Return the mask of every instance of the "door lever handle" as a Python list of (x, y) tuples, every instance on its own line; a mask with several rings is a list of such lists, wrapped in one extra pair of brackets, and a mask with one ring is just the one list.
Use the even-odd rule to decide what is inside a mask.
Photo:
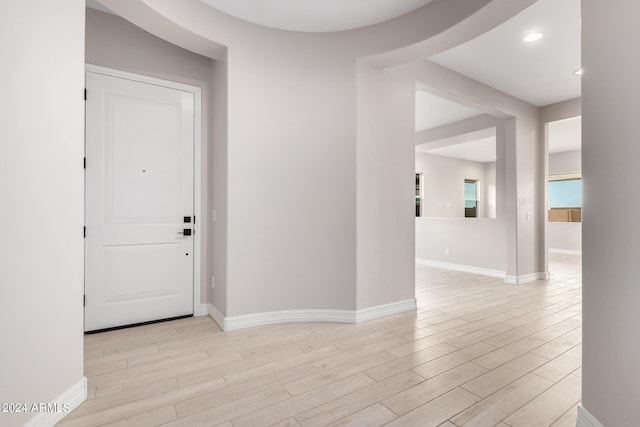
[(178, 235), (191, 236), (192, 234), (192, 230), (190, 229), (184, 228), (183, 231), (177, 233)]

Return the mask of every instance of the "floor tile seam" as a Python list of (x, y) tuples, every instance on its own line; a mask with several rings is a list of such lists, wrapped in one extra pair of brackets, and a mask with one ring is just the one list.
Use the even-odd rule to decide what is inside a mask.
[[(293, 382), (297, 382), (309, 377), (320, 374), (324, 373), (326, 372), (322, 372), (318, 372), (291, 382), (286, 384), (280, 384), (290, 394), (294, 397), (297, 397), (305, 394), (322, 388), (327, 386), (332, 383), (322, 384), (317, 387), (310, 389), (298, 394), (293, 395), (285, 386)], [(371, 379), (372, 381), (377, 382), (377, 381), (366, 374), (366, 370), (374, 369), (384, 364), (390, 362), (388, 361), (382, 362), (374, 366), (366, 368), (365, 370), (361, 370), (350, 374), (344, 377), (339, 378), (331, 382), (333, 383), (358, 375), (363, 375)], [(351, 365), (351, 363), (347, 363), (337, 366)], [(326, 373), (330, 374), (333, 372), (327, 372)], [(343, 370), (348, 368), (346, 366)], [(334, 369), (333, 367), (329, 369)], [(340, 372), (339, 370), (336, 372)]]
[[(263, 368), (272, 364), (276, 368), (281, 368), (277, 364), (296, 357), (304, 357), (310, 353), (303, 353), (283, 359), (278, 359), (262, 363), (258, 363), (255, 365), (248, 366), (235, 371), (231, 374), (221, 375), (224, 379), (226, 383), (229, 376), (247, 372), (248, 370)], [(269, 375), (271, 375), (307, 364), (314, 364), (312, 363), (318, 360), (313, 360), (309, 361), (296, 361), (293, 365), (281, 366), (282, 369), (276, 369), (267, 373), (248, 380), (228, 385), (235, 385), (239, 385)], [(321, 357), (327, 357), (336, 356), (340, 354), (344, 354), (344, 351), (336, 348), (339, 353), (331, 355), (330, 353)], [(323, 347), (315, 351), (327, 348), (328, 347)], [(251, 359), (242, 359), (244, 360), (251, 361)]]
[[(117, 356), (119, 357), (114, 357), (109, 361), (113, 362), (121, 360), (127, 360), (132, 357), (131, 356), (126, 354), (115, 354), (112, 356)], [(85, 362), (97, 360), (104, 358), (108, 358), (110, 356), (105, 356), (104, 354), (98, 357), (84, 357), (83, 360)], [(161, 353), (158, 350), (157, 346), (154, 347), (156, 347), (156, 351), (148, 354), (140, 355), (141, 356), (149, 355), (153, 354), (157, 354)], [(83, 349), (84, 352), (87, 353), (87, 349)], [(104, 362), (107, 363), (111, 363), (109, 362)], [(135, 357), (137, 356), (132, 356)]]
[(577, 405), (581, 403), (581, 399), (578, 403), (578, 404), (572, 406), (559, 417), (550, 425), (552, 425), (562, 418), (566, 415), (573, 410), (577, 410)]
[[(478, 331), (474, 331), (470, 333), (466, 333), (458, 337), (453, 338), (450, 340), (454, 340), (458, 338), (462, 338), (466, 336), (483, 330), (501, 324), (510, 328), (509, 330), (503, 331), (487, 337), (484, 337), (478, 341), (472, 343), (462, 347), (457, 347), (460, 349), (476, 344), (479, 342), (481, 342), (485, 344), (490, 345), (495, 348), (501, 348), (491, 344), (484, 341), (495, 337), (504, 333), (509, 332), (514, 328), (504, 324), (500, 322), (493, 325), (491, 325)], [(447, 341), (444, 342), (457, 348), (454, 344), (451, 344)], [(464, 332), (457, 329), (460, 332)]]
[[(537, 339), (543, 343), (533, 348), (526, 351), (525, 353), (529, 353), (534, 350), (550, 342), (551, 341), (545, 341), (537, 338), (533, 338), (533, 336), (543, 330), (554, 326), (563, 321), (568, 319), (564, 319), (555, 323), (551, 325), (546, 328), (536, 331), (517, 340), (498, 347), (496, 349), (500, 349), (520, 341), (530, 338)], [(483, 340), (482, 342), (486, 344), (491, 345)], [(546, 359), (544, 356), (537, 356), (542, 357)], [(493, 338), (490, 337), (486, 339)], [(551, 360), (550, 358), (546, 360)], [(504, 362), (507, 363), (509, 362)]]
[[(570, 330), (546, 342), (545, 340), (545, 343), (539, 347), (534, 348), (528, 351), (528, 353), (532, 352), (532, 351), (544, 346), (552, 343), (562, 338), (568, 334), (569, 334), (577, 329), (581, 329), (582, 325), (580, 325)], [(549, 360), (552, 360), (559, 356), (576, 347), (580, 345), (582, 345), (582, 338), (581, 338), (579, 343), (572, 346), (568, 349), (566, 350)], [(538, 356), (540, 355), (534, 354), (534, 356)], [(546, 357), (542, 356), (539, 357), (544, 357), (546, 360)], [(535, 335), (534, 333), (530, 336)]]
[[(531, 375), (533, 375), (544, 380), (552, 382), (554, 386), (571, 376), (576, 376), (572, 374), (575, 370), (575, 369), (570, 372), (564, 375), (559, 379), (556, 381), (550, 380), (541, 376), (540, 375), (533, 372), (531, 372)], [(579, 376), (578, 379), (580, 379), (580, 383), (582, 383), (582, 380)]]
[[(177, 393), (180, 389), (180, 387), (165, 392), (143, 397), (139, 399), (129, 400), (121, 404), (112, 407), (102, 408), (100, 410), (78, 416), (77, 418), (80, 418), (84, 416), (93, 416), (102, 412), (112, 410), (120, 406), (128, 405), (132, 403), (139, 402), (148, 399), (152, 399), (166, 393)], [(176, 400), (172, 399), (170, 404), (174, 407), (177, 419), (187, 417), (177, 417), (177, 410), (174, 406), (200, 396), (194, 394), (194, 396), (184, 397), (180, 400)], [(148, 412), (167, 406), (163, 404), (155, 403), (146, 408), (144, 412)], [(127, 418), (119, 418), (108, 421), (111, 423), (125, 419)], [(201, 411), (197, 411), (189, 414), (187, 416), (210, 409), (211, 408), (206, 408)], [(212, 392), (216, 392), (224, 388), (220, 388), (210, 391)], [(177, 382), (176, 378), (171, 378), (173, 379)], [(233, 402), (230, 401), (226, 403)]]
[[(527, 400), (527, 401), (520, 405), (508, 414), (504, 416), (501, 422), (509, 426), (510, 425), (504, 421), (518, 411), (533, 401), (548, 390), (552, 388), (556, 383), (547, 379), (535, 375), (536, 377), (542, 379), (550, 384), (542, 390)], [(528, 375), (533, 375), (532, 370), (523, 375), (500, 388), (500, 389), (483, 398), (481, 397), (481, 401), (477, 403), (479, 403), (483, 400), (488, 399), (492, 396), (496, 394)], [(465, 390), (470, 392), (469, 390), (465, 389)]]
[[(375, 384), (375, 382), (372, 378), (373, 384), (366, 385), (347, 394), (339, 396), (323, 402), (318, 405), (308, 408), (302, 410), (277, 421), (276, 423), (289, 418), (294, 418), (299, 423), (298, 419), (295, 417), (315, 408), (341, 399), (353, 393), (356, 393), (367, 387)], [(282, 385), (278, 386), (285, 389), (291, 398), (279, 401), (252, 411), (240, 415), (240, 417), (248, 416), (258, 411), (263, 410), (268, 407), (279, 404), (288, 400), (298, 399), (302, 399), (302, 396), (328, 386), (332, 384), (326, 384), (297, 395), (293, 395)], [(336, 380), (338, 381), (344, 380), (361, 374), (371, 379), (371, 378), (361, 372)], [(239, 418), (234, 416), (230, 421), (233, 423), (233, 418)]]
[[(204, 407), (204, 408), (188, 413), (181, 417), (178, 416), (178, 420), (190, 417), (195, 415), (215, 408), (219, 408), (224, 406), (233, 404), (239, 400), (261, 394), (267, 392), (282, 389), (278, 391), (283, 391), (291, 396), (289, 392), (281, 385), (277, 385), (272, 387), (266, 388), (251, 394), (239, 396), (231, 400), (227, 401), (220, 405)], [(286, 401), (288, 399), (283, 399), (267, 405), (259, 407), (259, 408), (249, 412), (243, 413), (239, 416), (243, 416), (260, 410), (272, 405), (282, 402)], [(174, 407), (179, 404), (191, 399), (199, 397), (200, 396), (193, 396), (193, 397), (177, 402), (173, 402)], [(233, 415), (231, 418), (225, 419), (222, 423), (229, 421), (238, 416)], [(218, 391), (224, 389), (219, 389)], [(177, 414), (177, 407), (176, 412)]]
[(572, 403), (568, 410), (564, 412), (552, 421), (549, 425), (550, 426), (551, 426), (557, 422), (561, 418), (569, 411), (574, 408), (577, 404), (581, 402), (581, 398), (576, 402)]
[[(346, 418), (360, 411), (371, 407), (378, 403), (386, 407), (381, 401), (388, 398), (391, 396), (386, 396), (369, 405), (365, 408), (356, 409), (351, 413), (342, 417), (336, 421)], [(422, 379), (421, 381), (415, 384), (408, 384), (403, 388), (395, 392), (392, 396), (397, 394), (401, 393), (413, 387), (423, 383), (425, 379), (416, 373), (412, 372), (412, 374)], [(319, 406), (327, 404), (343, 399), (348, 396), (354, 394), (361, 392), (361, 390), (357, 390), (347, 395), (338, 397), (330, 401), (326, 402)], [(298, 418), (303, 413), (316, 408), (312, 408), (296, 414), (295, 413), (294, 417), (298, 423), (302, 423), (304, 421)], [(363, 372), (362, 373), (366, 376), (370, 378), (375, 383), (366, 387), (370, 387), (382, 382), (391, 377), (389, 377), (380, 381), (374, 379), (367, 374)], [(322, 414), (328, 411), (320, 413)], [(395, 412), (391, 411), (396, 415)]]

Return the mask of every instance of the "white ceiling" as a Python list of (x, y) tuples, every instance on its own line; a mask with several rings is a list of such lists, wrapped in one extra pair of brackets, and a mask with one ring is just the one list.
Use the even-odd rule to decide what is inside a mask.
[(548, 149), (549, 153), (553, 153), (566, 151), (577, 150), (581, 149), (581, 116), (569, 119), (548, 123)]
[(496, 151), (496, 138), (494, 136), (472, 141), (448, 145), (442, 147), (431, 149), (427, 148), (428, 144), (416, 147), (416, 152), (425, 152), (431, 154), (462, 159), (485, 163), (495, 161)]
[[(581, 96), (580, 79), (572, 73), (580, 67), (580, 0), (539, 0), (519, 15), (477, 38), (454, 48), (429, 58), (437, 63), (537, 106), (541, 106)], [(542, 32), (544, 36), (541, 40), (528, 44), (523, 41), (524, 35), (534, 31)]]
[(422, 91), (416, 91), (415, 120), (416, 132), (418, 132), (483, 114), (482, 112)]
[[(456, 138), (451, 138), (451, 141), (436, 141), (416, 146), (416, 152), (423, 152), (436, 155), (463, 159), (481, 162), (490, 162), (495, 161), (496, 151), (496, 141), (494, 136), (484, 138), (474, 139), (470, 141), (462, 135)], [(581, 116), (569, 119), (548, 123), (548, 147), (549, 153), (555, 153), (581, 149)]]
[(431, 2), (431, 0), (283, 0), (201, 0), (202, 2), (223, 12), (244, 20), (269, 27), (292, 31), (313, 32), (327, 32), (345, 30), (361, 27), (386, 21), (410, 12)]
[[(422, 152), (437, 155), (481, 162), (490, 162), (495, 161), (496, 150), (495, 133), (489, 137), (480, 137), (481, 133), (476, 133), (465, 135), (461, 135), (444, 140), (434, 141), (416, 146), (416, 152)], [(416, 132), (422, 131), (484, 114), (483, 112), (437, 96), (424, 91), (416, 91), (416, 106), (415, 110), (416, 118)]]

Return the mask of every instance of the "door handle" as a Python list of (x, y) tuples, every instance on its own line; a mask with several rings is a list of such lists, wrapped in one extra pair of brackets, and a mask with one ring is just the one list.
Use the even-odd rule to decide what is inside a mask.
[(182, 231), (177, 233), (178, 235), (191, 236), (192, 234), (192, 230), (187, 228), (186, 228)]

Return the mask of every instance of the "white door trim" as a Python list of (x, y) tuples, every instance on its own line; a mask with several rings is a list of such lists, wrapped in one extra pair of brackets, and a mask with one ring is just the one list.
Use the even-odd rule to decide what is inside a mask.
[(199, 315), (201, 310), (201, 256), (202, 228), (201, 226), (206, 219), (202, 211), (202, 184), (201, 179), (202, 173), (201, 169), (202, 149), (201, 122), (201, 88), (176, 82), (156, 78), (143, 75), (90, 64), (85, 64), (85, 71), (146, 83), (188, 92), (194, 94), (194, 181), (193, 185), (194, 193), (194, 214), (196, 218), (193, 249), (194, 257), (193, 288), (193, 311), (194, 315)]

